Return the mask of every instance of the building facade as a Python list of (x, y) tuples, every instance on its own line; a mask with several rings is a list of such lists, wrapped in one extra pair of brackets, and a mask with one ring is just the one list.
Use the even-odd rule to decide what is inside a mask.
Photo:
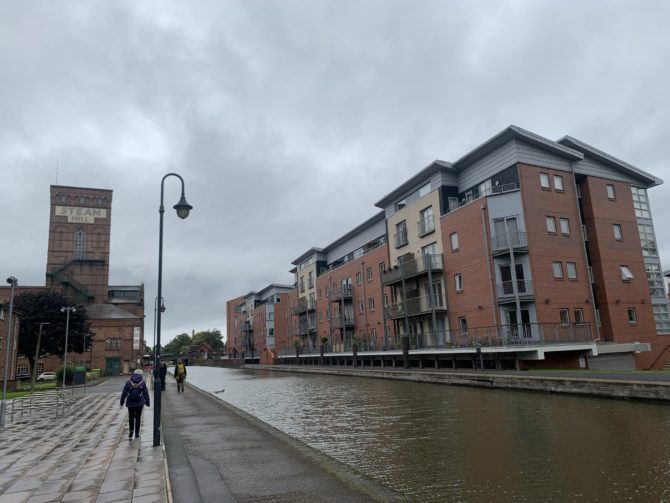
[[(328, 247), (310, 249), (293, 262), (296, 285), (293, 334), (307, 353), (316, 351), (322, 336), (328, 339), (332, 354), (351, 352), (351, 341), (363, 341), (369, 364), (386, 364), (385, 356), (399, 348), (388, 339), (406, 339), (414, 365), (464, 367), (477, 365), (493, 368), (662, 368), (670, 358), (670, 316), (647, 190), (663, 183), (660, 179), (570, 136), (553, 141), (512, 125), (454, 162), (435, 161), (375, 203), (383, 211)], [(283, 363), (291, 363), (293, 350), (287, 346)]]
[[(91, 332), (91, 346), (86, 354), (68, 354), (68, 362), (78, 362), (90, 368), (100, 369), (104, 375), (118, 375), (140, 366), (142, 355), (145, 349), (144, 334), (144, 285), (109, 286), (112, 190), (52, 185), (50, 189), (50, 213), (45, 286), (22, 286), (16, 292), (46, 288), (59, 290), (71, 299), (74, 304), (86, 306)], [(61, 355), (53, 355), (37, 360), (36, 367), (39, 372), (55, 370), (61, 363)], [(28, 360), (20, 357), (16, 363), (19, 369), (28, 370)], [(9, 288), (1, 288), (0, 295), (4, 301), (8, 300)]]

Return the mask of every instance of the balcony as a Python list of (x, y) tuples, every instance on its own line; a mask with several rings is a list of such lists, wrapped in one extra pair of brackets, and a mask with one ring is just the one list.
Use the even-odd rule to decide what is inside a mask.
[(431, 300), (433, 302), (435, 310), (442, 312), (447, 311), (446, 297), (443, 295), (434, 295), (432, 296), (423, 296), (409, 299), (391, 304), (385, 307), (385, 317), (391, 319), (398, 319), (403, 318), (405, 314), (409, 317), (416, 316), (421, 316), (432, 312)]
[(395, 248), (399, 248), (404, 246), (408, 244), (408, 239), (406, 231), (400, 233), (394, 234), (394, 238)]
[(341, 300), (349, 300), (353, 298), (353, 290), (352, 286), (348, 285), (344, 285), (339, 288), (331, 290), (330, 297), (330, 302), (338, 302)]
[(352, 315), (343, 315), (339, 316), (333, 316), (331, 320), (332, 327), (336, 329), (347, 328), (353, 328), (355, 325), (355, 317)]
[(300, 314), (313, 311), (316, 309), (315, 302), (310, 302), (306, 299), (299, 299), (299, 300), (297, 305), (293, 307), (293, 314), (299, 315)]
[(424, 255), (418, 258), (407, 260), (403, 262), (399, 265), (389, 269), (382, 273), (382, 282), (386, 285), (396, 283), (404, 279), (426, 274), (429, 270), (433, 272), (443, 272), (443, 254), (434, 254), (432, 255)]
[[(532, 301), (534, 298), (532, 280), (514, 280), (512, 281), (507, 281), (499, 283), (496, 283), (496, 290), (498, 302), (502, 304), (516, 301), (517, 294), (520, 301)], [(516, 285), (516, 291), (513, 289)]]
[(417, 222), (418, 226), (418, 234), (420, 238), (431, 233), (435, 231), (435, 227), (434, 218), (432, 215), (429, 215)]
[(508, 232), (496, 235), (492, 237), (492, 251), (493, 255), (498, 255), (507, 253), (511, 250), (518, 252), (527, 252), (528, 250), (527, 232), (517, 232)]
[(243, 332), (248, 334), (253, 333), (253, 327), (250, 321), (245, 321), (242, 330)]

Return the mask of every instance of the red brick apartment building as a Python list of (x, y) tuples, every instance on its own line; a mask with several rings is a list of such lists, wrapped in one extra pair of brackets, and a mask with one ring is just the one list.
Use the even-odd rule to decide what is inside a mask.
[[(670, 359), (670, 313), (646, 190), (662, 183), (660, 179), (570, 136), (553, 141), (512, 125), (454, 162), (436, 161), (398, 186), (375, 204), (382, 211), (324, 249), (312, 248), (294, 261), (295, 287), (291, 337), (301, 349), (297, 356), (292, 343), (275, 346), (276, 362), (314, 364), (322, 336), (328, 339), (326, 364), (352, 364), (352, 345), (357, 342), (359, 362), (365, 365), (395, 365), (402, 359), (404, 365), (461, 368), (586, 368), (599, 369), (662, 368)], [(228, 334), (234, 330), (228, 317)]]
[[(90, 322), (92, 345), (86, 354), (68, 354), (68, 362), (80, 362), (90, 368), (97, 368), (107, 375), (126, 373), (140, 364), (144, 347), (144, 285), (109, 286), (112, 190), (51, 185), (50, 190), (50, 213), (46, 277), (45, 286), (22, 286), (16, 289), (15, 296), (27, 290), (57, 289), (69, 297), (75, 305), (85, 305)], [(36, 365), (38, 372), (55, 370), (61, 363), (63, 355), (53, 355), (39, 360)], [(16, 367), (20, 373), (29, 371), (27, 359), (17, 358)], [(3, 286), (0, 290), (0, 302), (8, 303), (11, 289)]]

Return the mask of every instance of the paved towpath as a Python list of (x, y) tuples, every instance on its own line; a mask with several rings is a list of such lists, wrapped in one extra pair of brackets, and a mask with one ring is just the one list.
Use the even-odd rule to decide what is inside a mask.
[(153, 408), (144, 408), (141, 438), (129, 441), (127, 437), (127, 409), (119, 407), (120, 392), (127, 377), (114, 378), (102, 385), (88, 388), (84, 397), (82, 387), (76, 390), (69, 414), (56, 418), (52, 412), (37, 413), (23, 423), (7, 415), (5, 428), (0, 429), (0, 503), (93, 502), (102, 503), (122, 501), (136, 503), (161, 503), (170, 501), (163, 448), (152, 446)]
[(398, 495), (372, 482), (339, 463), (211, 395), (187, 384), (185, 392), (177, 393), (175, 386), (170, 386), (162, 396), (162, 432), (166, 449), (171, 488), (175, 502), (260, 503), (264, 502), (283, 503), (317, 502), (348, 503), (379, 501), (390, 502), (399, 500)]

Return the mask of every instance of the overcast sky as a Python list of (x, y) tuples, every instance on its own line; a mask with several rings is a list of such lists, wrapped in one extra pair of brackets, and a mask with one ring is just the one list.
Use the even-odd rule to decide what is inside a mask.
[(179, 220), (170, 208), (180, 199), (177, 178), (165, 181), (164, 289), (163, 344), (179, 333), (218, 328), (225, 334), (225, 301), (273, 283), (292, 284), (291, 262), (312, 246), (324, 247), (378, 211), (373, 203), (435, 159), (453, 161), (512, 123), (553, 140), (569, 134), (667, 181), (649, 192), (664, 269), (670, 268), (670, 160), (665, 148), (670, 140), (670, 1), (561, 1), (223, 0), (182, 2), (4, 0), (0, 6), (0, 196), (4, 210), (0, 245), (3, 274), (17, 276), (21, 285), (43, 285), (45, 278), (50, 184), (114, 189), (110, 278), (111, 284), (145, 284), (146, 340), (151, 345), (157, 272), (160, 181), (165, 172), (179, 172), (186, 181), (186, 198), (195, 207), (189, 219)]

